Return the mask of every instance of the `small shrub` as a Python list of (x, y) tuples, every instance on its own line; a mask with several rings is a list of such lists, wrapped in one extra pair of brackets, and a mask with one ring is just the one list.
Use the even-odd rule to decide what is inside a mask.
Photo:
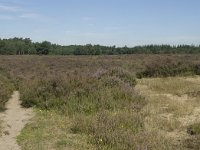
[(200, 75), (200, 64), (196, 64), (198, 65), (195, 65), (195, 73), (196, 75)]
[(127, 71), (123, 70), (119, 68), (114, 68), (116, 69), (112, 69), (109, 73), (109, 75), (118, 77), (120, 79), (126, 83), (130, 84), (131, 86), (135, 86), (136, 84), (136, 80), (133, 74), (132, 74)]
[(200, 72), (199, 65), (182, 61), (178, 62), (174, 61), (171, 60), (171, 61), (167, 59), (168, 60), (158, 60), (157, 62), (153, 62), (153, 63), (147, 65), (145, 70), (141, 72), (136, 73), (137, 78), (150, 77), (170, 77), (177, 76), (194, 75), (198, 75)]
[(187, 129), (187, 133), (191, 135), (200, 135), (200, 123), (195, 123), (197, 124), (190, 125)]
[(60, 99), (62, 99), (63, 95), (67, 94), (68, 90), (67, 89), (68, 87), (64, 80), (63, 81), (61, 77), (60, 79), (56, 77), (54, 78), (51, 77), (51, 78), (44, 79), (40, 79), (35, 81), (31, 84), (29, 89), (21, 89), (22, 93), (21, 95), (22, 104), (24, 107), (28, 107), (37, 106), (41, 108), (48, 109), (55, 107), (59, 107), (62, 104)]
[(191, 137), (187, 139), (186, 139), (184, 143), (185, 147), (190, 148), (188, 149), (199, 150), (200, 148), (200, 123), (196, 123), (191, 125), (187, 128), (187, 133), (191, 135)]

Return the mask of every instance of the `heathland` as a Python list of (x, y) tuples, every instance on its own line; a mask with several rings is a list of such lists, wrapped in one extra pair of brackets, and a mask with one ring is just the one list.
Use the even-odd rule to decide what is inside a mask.
[[(200, 85), (200, 55), (179, 54), (163, 55), (146, 55), (139, 54), (135, 55), (92, 56), (0, 56), (0, 107), (1, 111), (5, 111), (5, 104), (14, 91), (20, 91), (20, 98), (23, 107), (28, 108), (33, 107), (35, 115), (25, 127), (17, 138), (17, 142), (23, 150), (73, 149), (88, 150), (86, 149), (113, 150), (141, 150), (145, 149), (152, 150), (192, 149), (196, 150), (200, 149)], [(2, 135), (4, 131), (1, 125), (0, 131)]]

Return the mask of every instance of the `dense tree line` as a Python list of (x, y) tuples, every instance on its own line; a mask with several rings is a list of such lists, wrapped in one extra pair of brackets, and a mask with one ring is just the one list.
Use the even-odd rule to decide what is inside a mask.
[(130, 48), (126, 46), (122, 47), (111, 46), (91, 45), (92, 44), (82, 45), (77, 45), (63, 46), (55, 44), (53, 44), (47, 41), (41, 42), (42, 43), (36, 42), (32, 42), (31, 39), (27, 38), (23, 39), (24, 38), (14, 38), (10, 39), (0, 39), (0, 55), (26, 55), (31, 54), (48, 55), (110, 55), (131, 54), (172, 54), (176, 53), (181, 54), (181, 53), (186, 54), (193, 54), (200, 53), (200, 44), (199, 46), (189, 45), (180, 45), (176, 46), (164, 45), (154, 45), (140, 46), (132, 47)]

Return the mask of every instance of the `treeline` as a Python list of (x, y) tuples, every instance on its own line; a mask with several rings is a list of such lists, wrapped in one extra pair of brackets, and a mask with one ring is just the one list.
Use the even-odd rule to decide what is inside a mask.
[(27, 38), (23, 39), (24, 38), (13, 38), (11, 39), (0, 39), (0, 55), (26, 55), (30, 54), (49, 55), (110, 55), (131, 54), (195, 54), (200, 53), (200, 44), (199, 46), (189, 45), (180, 45), (176, 46), (166, 45), (151, 45), (141, 46), (131, 47), (131, 48), (126, 46), (122, 47), (111, 46), (91, 45), (92, 44), (82, 45), (77, 45), (63, 46), (55, 44), (53, 44), (47, 41), (41, 42), (42, 43), (36, 42), (32, 42), (31, 39)]

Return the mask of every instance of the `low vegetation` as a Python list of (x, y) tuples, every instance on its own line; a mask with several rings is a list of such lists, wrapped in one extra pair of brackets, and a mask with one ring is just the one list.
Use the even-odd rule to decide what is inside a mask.
[(139, 78), (150, 77), (169, 77), (182, 76), (195, 75), (199, 75), (200, 73), (200, 64), (196, 64), (190, 61), (186, 60), (176, 61), (178, 60), (164, 59), (159, 59), (155, 61), (152, 61), (152, 63), (146, 65), (146, 66), (145, 70), (137, 73), (137, 77)]
[(0, 111), (6, 110), (5, 109), (5, 104), (8, 100), (13, 92), (14, 88), (14, 86), (11, 82), (11, 78), (10, 80), (7, 75), (0, 69), (1, 70), (0, 73), (0, 88), (1, 86), (0, 91)]
[(88, 144), (87, 140), (87, 136), (85, 136), (78, 134), (72, 134), (70, 128), (72, 124), (70, 117), (69, 119), (66, 115), (59, 114), (58, 112), (52, 110), (50, 111), (38, 109), (36, 111), (35, 109), (36, 116), (31, 121), (32, 123), (27, 125), (24, 129), (20, 135), (17, 140), (20, 144), (22, 148), (22, 149), (35, 150), (42, 150), (55, 149), (59, 150), (66, 149), (66, 147), (69, 149), (76, 150), (89, 149), (93, 149), (92, 145)]
[(136, 93), (134, 91), (135, 80), (131, 78), (129, 74), (120, 70), (115, 69), (115, 70), (108, 71), (104, 74), (98, 75), (88, 74), (80, 76), (80, 73), (73, 73), (67, 76), (53, 77), (47, 77), (47, 79), (40, 79), (37, 81), (33, 81), (29, 89), (22, 89), (21, 95), (22, 105), (27, 106), (35, 106), (43, 111), (44, 110), (54, 110), (63, 114), (69, 117), (73, 120), (73, 124), (71, 126), (71, 132), (74, 134), (81, 134), (87, 135), (89, 139), (91, 139), (90, 143), (96, 145), (97, 148), (102, 149), (105, 147), (115, 149), (125, 149), (136, 146), (136, 145), (127, 139), (136, 138), (134, 133), (138, 133), (143, 127), (142, 123), (144, 118), (140, 111), (146, 103), (145, 99), (140, 96)]
[[(63, 57), (59, 56), (55, 57), (49, 56), (0, 56), (0, 68), (6, 69), (7, 75), (12, 80), (8, 80), (20, 91), (22, 104), (25, 107), (35, 107), (36, 115), (24, 129), (18, 138), (18, 142), (22, 147), (22, 149), (38, 150), (53, 149), (94, 149), (105, 150), (152, 149), (160, 150), (185, 149), (189, 147), (198, 148), (198, 125), (194, 125), (198, 123), (199, 107), (199, 77), (196, 77), (194, 71), (198, 71), (199, 55), (130, 55), (126, 56), (81, 56), (77, 57), (73, 56)], [(147, 68), (144, 66), (150, 66), (152, 71), (148, 72), (147, 76), (143, 74)], [(156, 62), (163, 60), (156, 68), (155, 66)], [(169, 77), (167, 78), (145, 78), (143, 77)], [(135, 79), (141, 73), (140, 79)], [(196, 133), (191, 136), (191, 132)], [(169, 73), (171, 69), (173, 73)], [(178, 77), (183, 75), (185, 77)]]

